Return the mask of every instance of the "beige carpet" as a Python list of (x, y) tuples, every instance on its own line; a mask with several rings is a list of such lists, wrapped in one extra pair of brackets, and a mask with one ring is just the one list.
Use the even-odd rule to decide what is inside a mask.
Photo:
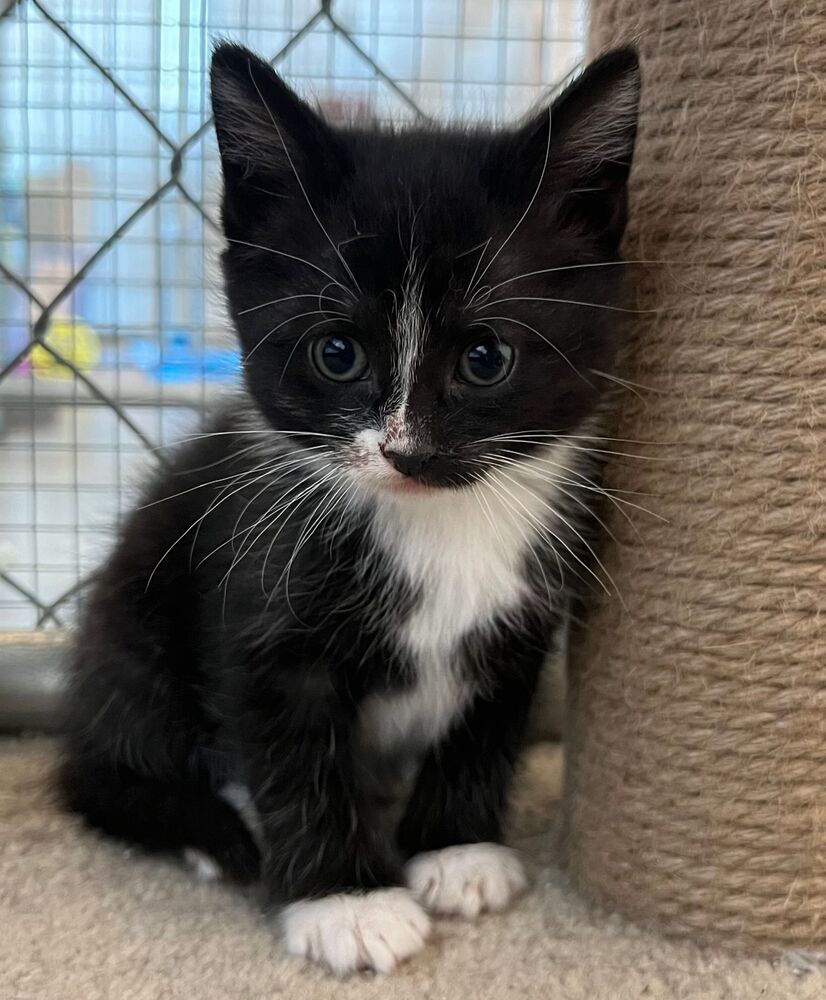
[(626, 998), (768, 1000), (826, 997), (826, 975), (790, 966), (740, 960), (700, 951), (690, 945), (665, 942), (614, 917), (594, 912), (571, 891), (557, 866), (550, 830), (559, 788), (559, 752), (547, 743), (530, 753), (519, 789), (513, 843), (525, 851), (535, 881), (533, 891), (512, 912), (470, 925), (441, 920), (427, 950), (389, 977), (359, 976), (343, 984), (282, 954), (275, 933), (244, 899), (219, 884), (199, 884), (171, 863), (129, 856), (123, 848), (98, 841), (52, 808), (44, 786), (52, 746), (47, 741), (0, 741), (0, 1000), (242, 1000), (356, 998), (394, 1000), (622, 1000)]

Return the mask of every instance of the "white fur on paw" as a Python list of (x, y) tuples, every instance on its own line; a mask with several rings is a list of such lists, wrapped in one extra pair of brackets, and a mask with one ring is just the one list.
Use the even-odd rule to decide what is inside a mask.
[(339, 977), (360, 970), (391, 971), (401, 962), (422, 949), (430, 931), (430, 919), (407, 890), (399, 888), (376, 890), (363, 895), (337, 894), (319, 899), (296, 902), (285, 908), (281, 917), (286, 947), (290, 954), (301, 956), (326, 966)]
[(436, 913), (474, 919), (484, 912), (503, 910), (528, 884), (520, 859), (513, 850), (494, 843), (464, 844), (417, 855), (406, 866), (407, 885), (425, 907)]
[(195, 848), (185, 848), (183, 852), (184, 862), (199, 881), (210, 882), (222, 879), (223, 873), (218, 863), (208, 855)]

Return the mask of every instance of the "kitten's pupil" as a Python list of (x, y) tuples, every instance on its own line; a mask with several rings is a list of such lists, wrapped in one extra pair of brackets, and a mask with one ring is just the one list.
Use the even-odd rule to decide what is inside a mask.
[(348, 337), (335, 335), (319, 338), (312, 347), (313, 360), (322, 375), (335, 381), (353, 381), (363, 377), (367, 369), (367, 360), (364, 350), (358, 342)]
[(509, 374), (513, 360), (513, 352), (509, 345), (493, 340), (486, 340), (476, 343), (467, 349), (460, 360), (459, 373), (462, 379), (475, 385), (492, 385), (501, 381)]

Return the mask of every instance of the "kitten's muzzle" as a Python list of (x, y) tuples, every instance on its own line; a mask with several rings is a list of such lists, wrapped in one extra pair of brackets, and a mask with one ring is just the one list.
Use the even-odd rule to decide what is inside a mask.
[(384, 458), (401, 474), (408, 477), (421, 477), (425, 472), (428, 465), (435, 456), (435, 451), (431, 450), (413, 452), (397, 451), (390, 447), (380, 446)]

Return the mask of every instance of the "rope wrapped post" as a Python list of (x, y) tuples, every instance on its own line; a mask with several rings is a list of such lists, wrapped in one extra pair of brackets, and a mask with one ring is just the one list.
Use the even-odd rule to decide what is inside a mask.
[(660, 930), (763, 955), (792, 950), (826, 951), (826, 169), (826, 13), (821, 0), (592, 0), (592, 50), (633, 42), (641, 49), (643, 110), (632, 184), (626, 258), (669, 262), (638, 269), (638, 305), (658, 312), (634, 324), (632, 357), (624, 374), (637, 392), (625, 392), (616, 432), (626, 456), (610, 460), (608, 486), (650, 494), (639, 501), (667, 520), (648, 519), (628, 507), (634, 527), (614, 508), (604, 562), (622, 598), (595, 599), (572, 651), (564, 838), (573, 877), (591, 898)]

